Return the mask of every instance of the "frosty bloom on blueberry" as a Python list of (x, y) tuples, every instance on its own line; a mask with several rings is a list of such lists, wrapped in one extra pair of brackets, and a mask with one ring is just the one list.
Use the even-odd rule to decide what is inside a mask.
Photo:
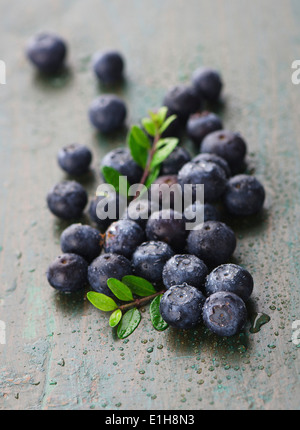
[(39, 70), (44, 73), (53, 73), (58, 71), (62, 66), (64, 62), (67, 52), (67, 47), (65, 41), (61, 37), (51, 33), (40, 33), (31, 38), (28, 43), (26, 49), (26, 53), (28, 58), (35, 67)]
[(121, 128), (124, 124), (125, 119), (127, 114), (127, 109), (124, 101), (115, 95), (110, 94), (106, 94), (100, 96), (93, 101), (90, 106), (89, 111), (89, 118), (92, 125), (98, 130), (103, 133), (110, 133), (115, 131)]
[(211, 331), (220, 336), (232, 336), (238, 333), (243, 329), (247, 319), (247, 311), (244, 302), (240, 297), (233, 293), (224, 291), (220, 291), (213, 294), (207, 298), (203, 307), (203, 319), (204, 323)]
[(160, 302), (160, 311), (163, 319), (172, 327), (180, 329), (190, 329), (197, 326), (201, 322), (202, 316), (202, 309), (205, 301), (205, 297), (199, 290), (192, 286), (185, 284), (181, 285), (177, 285), (171, 286), (163, 296)]
[(107, 51), (99, 52), (94, 55), (93, 64), (93, 69), (95, 74), (99, 80), (105, 84), (114, 84), (121, 81), (123, 77), (124, 65), (125, 65), (123, 57), (118, 51), (109, 50)]

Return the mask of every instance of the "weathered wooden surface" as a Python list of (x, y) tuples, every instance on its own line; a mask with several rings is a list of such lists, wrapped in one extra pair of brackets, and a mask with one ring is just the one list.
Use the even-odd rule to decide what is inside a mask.
[[(291, 341), (293, 321), (300, 319), (299, 303), (300, 127), (299, 114), (300, 88), (291, 83), (291, 62), (299, 57), (300, 29), (300, 3), (296, 0), (209, 0), (144, 0), (29, 1), (0, 0), (0, 57), (7, 64), (7, 85), (0, 85), (0, 191), (1, 213), (0, 236), (0, 320), (6, 323), (6, 344), (0, 344), (0, 409), (299, 409), (299, 348)], [(116, 92), (126, 99), (129, 109), (128, 125), (137, 122), (149, 109), (159, 105), (167, 88), (179, 82), (188, 82), (191, 72), (201, 64), (220, 68), (226, 83), (224, 108), (221, 113), (226, 126), (243, 134), (248, 141), (250, 165), (265, 185), (268, 196), (264, 213), (252, 221), (231, 222), (239, 238), (234, 260), (252, 271), (255, 281), (255, 290), (249, 312), (265, 312), (272, 318), (257, 334), (249, 332), (229, 340), (219, 339), (202, 329), (184, 333), (170, 330), (160, 333), (151, 328), (147, 310), (139, 328), (125, 341), (118, 340), (107, 324), (107, 316), (94, 308), (82, 297), (61, 297), (46, 283), (45, 272), (49, 262), (60, 253), (58, 236), (66, 224), (55, 220), (45, 206), (45, 194), (51, 186), (65, 177), (56, 164), (56, 151), (66, 143), (77, 141), (88, 144), (94, 152), (93, 173), (82, 181), (92, 195), (98, 183), (98, 162), (108, 149), (124, 143), (125, 131), (111, 138), (97, 137), (87, 119), (87, 109), (91, 100), (101, 91), (90, 70), (90, 58), (95, 51), (109, 47), (120, 49), (127, 59), (127, 82)], [(39, 29), (55, 30), (68, 40), (70, 47), (70, 72), (59, 79), (45, 80), (36, 75), (24, 58), (24, 42)]]

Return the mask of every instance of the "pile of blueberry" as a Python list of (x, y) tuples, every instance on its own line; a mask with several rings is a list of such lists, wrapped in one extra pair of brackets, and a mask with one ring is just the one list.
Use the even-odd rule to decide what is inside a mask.
[[(253, 176), (245, 173), (247, 146), (244, 138), (239, 134), (225, 129), (219, 116), (208, 109), (211, 104), (219, 101), (223, 86), (222, 78), (217, 71), (203, 67), (194, 73), (190, 85), (179, 85), (168, 90), (161, 104), (168, 108), (168, 116), (175, 114), (177, 118), (164, 133), (165, 136), (181, 136), (184, 131), (200, 153), (194, 157), (180, 144), (162, 164), (156, 183), (178, 184), (183, 188), (185, 184), (204, 184), (204, 204), (196, 201), (179, 216), (175, 208), (165, 209), (161, 200), (155, 207), (149, 195), (139, 202), (140, 214), (138, 219), (132, 219), (130, 208), (136, 201), (130, 202), (124, 212), (120, 211), (122, 196), (117, 194), (110, 196), (116, 203), (117, 210), (114, 219), (101, 220), (97, 215), (97, 205), (104, 196), (92, 197), (87, 210), (92, 225), (82, 225), (78, 220), (87, 206), (89, 198), (86, 191), (75, 178), (88, 172), (92, 159), (92, 153), (85, 145), (72, 144), (60, 149), (57, 158), (59, 166), (75, 179), (64, 181), (54, 186), (47, 196), (48, 207), (55, 216), (73, 222), (62, 233), (60, 242), (62, 254), (51, 263), (47, 272), (47, 278), (51, 286), (62, 292), (73, 292), (89, 286), (95, 291), (115, 298), (107, 285), (108, 278), (122, 279), (126, 275), (134, 274), (149, 281), (160, 291), (162, 285), (165, 290), (160, 302), (160, 312), (162, 317), (170, 326), (181, 329), (191, 329), (201, 322), (219, 336), (231, 336), (241, 331), (247, 319), (246, 303), (253, 291), (253, 278), (247, 270), (229, 262), (236, 248), (236, 238), (232, 229), (221, 220), (223, 210), (230, 216), (238, 217), (254, 215), (261, 211), (265, 198), (264, 186)], [(35, 37), (30, 43), (27, 50), (28, 58), (42, 73), (56, 72), (64, 63), (67, 51), (65, 43), (57, 36), (46, 34)], [(101, 133), (109, 133), (122, 126), (126, 117), (126, 104), (112, 93), (98, 97), (92, 104), (89, 110), (90, 121)], [(109, 51), (95, 55), (93, 66), (96, 77), (106, 85), (123, 80), (124, 61), (120, 53)], [(144, 170), (134, 161), (128, 148), (113, 149), (101, 160), (101, 166), (109, 166), (126, 176), (130, 184), (139, 183)], [(190, 231), (186, 230), (186, 222), (195, 211), (204, 211), (204, 222), (201, 227)], [(164, 216), (165, 210), (169, 211), (169, 218)]]

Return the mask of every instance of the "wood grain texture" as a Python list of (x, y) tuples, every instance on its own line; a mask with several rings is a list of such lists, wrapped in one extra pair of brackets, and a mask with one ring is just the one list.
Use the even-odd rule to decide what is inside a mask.
[[(0, 409), (191, 409), (299, 409), (299, 349), (291, 341), (293, 321), (300, 319), (299, 301), (300, 149), (300, 123), (299, 118), (300, 88), (291, 83), (291, 62), (299, 57), (300, 29), (300, 3), (296, 0), (187, 0), (142, 0), (29, 1), (0, 0), (0, 57), (7, 64), (7, 85), (0, 85), (0, 204), (1, 212), (0, 235), (0, 320), (6, 323), (6, 344), (0, 344)], [(128, 126), (137, 122), (151, 108), (159, 106), (167, 88), (181, 82), (188, 82), (194, 69), (203, 64), (221, 69), (225, 81), (224, 106), (220, 113), (227, 128), (240, 131), (248, 142), (250, 166), (267, 188), (265, 212), (251, 220), (229, 221), (237, 233), (238, 245), (233, 259), (248, 269), (254, 275), (255, 289), (249, 310), (267, 313), (272, 318), (257, 334), (245, 333), (229, 340), (216, 338), (201, 327), (191, 332), (166, 331), (159, 333), (150, 326), (148, 308), (139, 327), (127, 340), (121, 342), (107, 325), (107, 316), (91, 306), (83, 295), (61, 298), (47, 283), (45, 273), (49, 262), (59, 254), (59, 236), (66, 223), (58, 221), (46, 209), (45, 194), (54, 184), (65, 177), (56, 164), (56, 153), (63, 144), (76, 141), (89, 145), (94, 152), (93, 171), (82, 180), (91, 196), (98, 184), (98, 167), (101, 157), (111, 148), (125, 144), (126, 130), (110, 138), (96, 135), (87, 119), (87, 109), (92, 99), (102, 92), (89, 68), (92, 53), (107, 47), (120, 48), (126, 59), (126, 84), (116, 90), (125, 99), (129, 108)], [(55, 30), (69, 41), (69, 72), (56, 79), (44, 80), (34, 72), (24, 57), (24, 44), (30, 36), (41, 29)]]

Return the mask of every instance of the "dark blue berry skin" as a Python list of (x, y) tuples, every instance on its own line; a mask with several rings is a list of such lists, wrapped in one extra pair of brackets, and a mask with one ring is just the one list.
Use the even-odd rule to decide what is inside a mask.
[(228, 181), (223, 198), (224, 200), (224, 204), (227, 210), (231, 215), (242, 216), (247, 216), (254, 215), (261, 211), (265, 198), (265, 191), (263, 185), (253, 176), (242, 174), (233, 177)]
[(191, 157), (189, 153), (185, 148), (178, 146), (173, 150), (173, 151), (165, 160), (161, 165), (161, 168), (160, 175), (164, 176), (165, 175), (176, 175), (183, 166), (185, 164), (191, 160)]
[(210, 102), (215, 102), (219, 100), (223, 86), (222, 77), (218, 71), (210, 68), (199, 68), (193, 73), (192, 78), (192, 82), (194, 87), (199, 95), (204, 99)]
[(206, 221), (198, 230), (191, 230), (187, 239), (187, 248), (189, 253), (197, 256), (204, 261), (206, 265), (210, 268), (218, 266), (218, 265), (227, 263), (229, 259), (232, 255), (236, 247), (236, 238), (232, 229), (225, 224), (219, 221)]
[(93, 61), (93, 70), (97, 77), (102, 83), (107, 84), (113, 84), (117, 83), (121, 81), (123, 77), (124, 65), (124, 60), (122, 56), (119, 52), (115, 51), (107, 51), (101, 52), (96, 54)]
[(68, 293), (75, 292), (84, 288), (88, 284), (87, 278), (88, 264), (85, 259), (80, 256), (76, 254), (70, 253), (64, 253), (56, 258), (49, 266), (47, 272), (46, 276), (48, 281), (51, 286), (61, 292)]
[(168, 260), (164, 267), (163, 272), (163, 283), (167, 289), (175, 285), (179, 285), (186, 284), (194, 287), (200, 289), (203, 285), (206, 277), (208, 273), (208, 269), (204, 262), (194, 255), (184, 254), (176, 254)]
[(227, 178), (231, 177), (231, 171), (229, 165), (225, 159), (213, 153), (200, 153), (191, 160), (192, 162), (197, 163), (204, 161), (212, 162), (218, 164), (225, 172)]
[(252, 275), (245, 269), (240, 266), (233, 264), (225, 264), (217, 267), (208, 275), (206, 279), (205, 286), (206, 295), (209, 296), (217, 292), (222, 291), (229, 292), (233, 293), (237, 295), (245, 302), (249, 299), (252, 293), (254, 284)]
[(223, 129), (223, 125), (221, 120), (217, 114), (211, 112), (205, 111), (200, 113), (196, 113), (190, 116), (187, 123), (186, 129), (188, 137), (197, 145), (199, 146), (206, 135), (215, 131)]
[(196, 94), (193, 88), (189, 86), (183, 85), (178, 85), (173, 87), (168, 91), (163, 100), (163, 105), (167, 107), (170, 114), (175, 114), (182, 123), (185, 124), (189, 116), (193, 113), (200, 109), (202, 104), (200, 98)]
[(197, 201), (185, 208), (184, 213), (183, 213), (185, 221), (189, 223), (195, 223), (196, 221), (196, 217), (195, 213), (199, 213), (200, 212), (200, 210), (203, 215), (203, 222), (210, 221), (219, 221), (220, 219), (220, 214), (217, 208), (211, 204), (207, 203), (203, 204), (201, 202)]
[(127, 114), (127, 109), (125, 104), (123, 100), (118, 97), (114, 95), (108, 94), (104, 94), (94, 100), (91, 105), (89, 109), (89, 116), (91, 124), (99, 131), (105, 134), (113, 132), (121, 128), (124, 124), (125, 119)]
[(134, 161), (128, 148), (116, 148), (105, 155), (101, 162), (101, 167), (108, 166), (113, 168), (118, 171), (121, 175), (126, 176), (130, 184), (139, 184), (143, 174), (143, 169)]
[(218, 164), (211, 162), (205, 161), (201, 161), (196, 163), (192, 161), (183, 166), (178, 175), (178, 182), (184, 191), (184, 185), (188, 184), (192, 184), (192, 197), (194, 202), (196, 199), (196, 185), (200, 184), (204, 185), (204, 201), (208, 203), (214, 202), (219, 199), (222, 195), (225, 189), (226, 183), (226, 176), (224, 171)]
[(87, 194), (85, 190), (78, 182), (74, 181), (64, 181), (54, 186), (52, 190), (51, 189), (47, 196), (47, 201), (48, 207), (53, 214), (58, 217), (67, 220), (79, 218), (82, 214), (88, 200)]
[(109, 253), (104, 253), (98, 257), (89, 265), (88, 270), (88, 280), (91, 287), (94, 291), (107, 295), (111, 297), (115, 298), (114, 294), (111, 291), (107, 285), (107, 280), (110, 278), (115, 278), (121, 280), (124, 276), (132, 274), (132, 270), (130, 261), (122, 255)]
[(54, 73), (58, 71), (63, 65), (67, 52), (67, 47), (65, 42), (63, 39), (56, 35), (48, 33), (42, 33), (35, 36), (29, 41), (27, 46), (26, 53), (28, 58), (35, 67), (40, 71), (44, 73)]
[(71, 175), (77, 176), (85, 174), (89, 169), (92, 159), (92, 154), (90, 150), (84, 145), (75, 143), (65, 146), (59, 150), (57, 157), (58, 163), (61, 168), (66, 172)]
[(127, 258), (131, 258), (132, 255), (135, 250), (141, 243), (145, 241), (145, 235), (144, 231), (135, 221), (122, 219), (112, 223), (107, 230), (105, 234), (104, 245), (104, 249), (106, 253), (114, 253), (123, 255)]
[[(125, 206), (125, 202), (124, 202), (122, 197), (121, 197), (116, 193), (111, 193), (108, 197), (104, 196), (94, 196), (89, 205), (88, 212), (89, 217), (91, 221), (95, 223), (101, 232), (104, 233), (110, 225), (113, 222), (118, 220), (123, 212), (124, 211), (123, 206)], [(108, 212), (108, 204), (115, 205), (116, 209), (116, 216), (112, 218), (108, 218), (102, 219), (98, 216), (100, 212)], [(98, 204), (105, 198), (107, 202), (102, 210)]]
[(206, 327), (219, 336), (224, 336), (229, 337), (241, 332), (244, 327), (247, 320), (247, 310), (244, 302), (240, 297), (233, 293), (229, 292), (220, 291), (213, 294), (207, 298), (203, 307), (203, 321)]
[(146, 279), (155, 285), (161, 284), (162, 280), (162, 276), (163, 268), (166, 262), (174, 255), (174, 251), (172, 249), (167, 243), (159, 241), (149, 241), (143, 243), (137, 248), (133, 254), (132, 259), (133, 270), (135, 275)]
[(179, 329), (191, 329), (197, 326), (202, 320), (202, 311), (205, 300), (204, 295), (199, 290), (192, 286), (184, 284), (185, 285), (175, 285), (169, 288), (162, 296), (159, 307), (162, 318), (172, 327)]
[(145, 199), (137, 199), (130, 202), (130, 203), (123, 214), (121, 218), (124, 219), (129, 219), (137, 223), (144, 229), (149, 218), (151, 213), (155, 212), (159, 210), (159, 204)]
[(247, 150), (247, 146), (245, 141), (240, 134), (226, 130), (221, 130), (208, 134), (203, 140), (200, 149), (202, 153), (213, 153), (220, 156), (226, 160), (231, 170), (232, 174), (234, 174), (243, 170), (245, 166), (245, 161), (244, 161)]
[(100, 232), (96, 229), (88, 225), (84, 225), (77, 223), (78, 224), (73, 224), (66, 228), (62, 233), (60, 238), (60, 242), (61, 250), (65, 253), (73, 253), (79, 255), (85, 259), (89, 263), (95, 259), (101, 253), (103, 240)]
[[(180, 137), (184, 129), (183, 124), (179, 117), (177, 115), (176, 117), (162, 134), (161, 137), (165, 138), (166, 137)], [(173, 113), (169, 108), (166, 116), (166, 120), (169, 116), (173, 115)]]
[(184, 250), (185, 246), (187, 233), (185, 229), (185, 221), (182, 215), (175, 211), (166, 209), (162, 209), (161, 211), (156, 212), (151, 215), (146, 225), (146, 236), (149, 241), (153, 240), (166, 242), (173, 249), (180, 252)]
[[(149, 191), (149, 200), (154, 203), (159, 202), (159, 209), (171, 209), (175, 210), (175, 202), (179, 202), (177, 203), (180, 204), (180, 210), (182, 210), (182, 194), (180, 186), (174, 189), (173, 185), (174, 187), (178, 186), (178, 178), (176, 174), (171, 175), (163, 175), (158, 177), (153, 183)], [(156, 185), (163, 186), (167, 186), (170, 188), (169, 192), (170, 196), (170, 203), (169, 201), (164, 193), (164, 190), (157, 190), (153, 187)], [(157, 199), (157, 191), (158, 193), (158, 201)]]

